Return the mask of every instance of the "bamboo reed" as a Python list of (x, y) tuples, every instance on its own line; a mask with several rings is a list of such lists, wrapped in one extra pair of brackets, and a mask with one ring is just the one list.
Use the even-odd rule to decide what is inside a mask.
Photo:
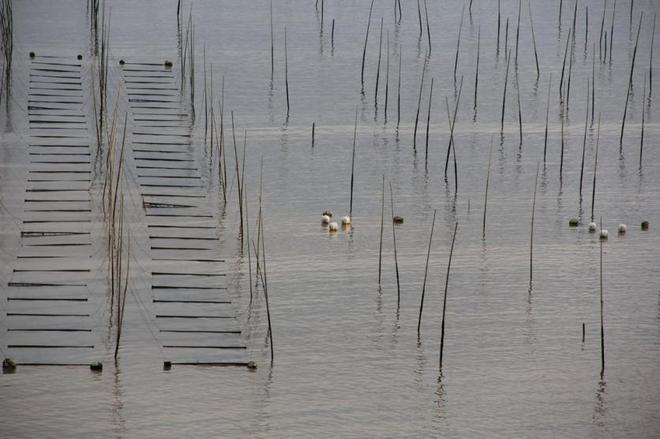
[(484, 201), (484, 209), (482, 229), (482, 238), (485, 239), (486, 237), (486, 222), (487, 214), (488, 196), (490, 176), (492, 156), (493, 139), (491, 135), (490, 143), (488, 164), (486, 180), (485, 188)]
[(428, 54), (430, 55), (432, 50), (429, 19), (428, 16), (427, 0), (424, 0), (425, 17), (426, 21), (426, 26), (428, 41), (428, 46), (429, 46), (428, 50)]
[[(630, 71), (625, 102), (620, 135), (620, 153), (623, 149), (623, 141), (628, 105), (630, 96), (632, 91), (633, 83), (633, 76), (636, 57), (642, 23), (643, 17), (643, 12), (641, 12), (637, 32), (636, 40), (631, 61)], [(631, 12), (632, 10), (632, 4), (631, 6)]]
[(432, 101), (434, 78), (432, 78), (430, 86), (429, 98), (428, 107), (426, 126), (425, 149), (425, 162), (428, 163), (429, 136), (430, 124)]
[(392, 222), (393, 243), (395, 266), (395, 270), (397, 286), (397, 317), (400, 307), (400, 282), (398, 260), (397, 253), (396, 236), (395, 225), (393, 220), (394, 216), (394, 206), (392, 185), (390, 181), (389, 185), (390, 189), (391, 208), (392, 214), (391, 222)]
[(599, 148), (600, 126), (600, 122), (601, 116), (599, 112), (598, 119), (598, 124), (596, 142), (596, 147), (594, 163), (592, 190), (591, 214), (591, 221), (594, 222), (594, 209), (595, 203), (596, 185), (597, 177), (598, 155)]
[(413, 151), (416, 152), (416, 142), (417, 132), (419, 120), (419, 116), (421, 105), (422, 95), (423, 91), (424, 79), (428, 58), (426, 56), (422, 68), (422, 73), (420, 83), (420, 88), (417, 108), (414, 127), (413, 138)]
[(373, 6), (375, 0), (372, 0), (370, 6), (369, 14), (368, 19), (364, 45), (362, 58), (361, 75), (361, 93), (364, 94), (364, 73), (366, 56), (368, 39), (372, 14)]
[(583, 182), (584, 170), (585, 154), (586, 148), (587, 130), (589, 114), (589, 92), (590, 84), (587, 78), (587, 93), (585, 122), (584, 125), (583, 143), (581, 160), (580, 177), (579, 190), (579, 194), (580, 202), (582, 199), (582, 194)]
[(288, 120), (290, 113), (290, 104), (289, 91), (288, 68), (288, 61), (287, 38), (287, 30), (285, 25), (284, 30), (284, 43), (285, 65), (285, 80), (286, 98), (287, 108), (286, 119)]
[(543, 162), (545, 166), (546, 160), (547, 149), (548, 137), (548, 125), (549, 117), (550, 101), (550, 97), (552, 81), (552, 73), (550, 73), (548, 85), (548, 91), (546, 111), (545, 122), (544, 139)]
[(384, 228), (385, 196), (385, 179), (383, 174), (382, 179), (382, 186), (381, 209), (381, 215), (380, 234), (379, 251), (378, 274), (378, 284), (380, 289), (381, 284), (382, 262), (382, 249)]
[(355, 115), (355, 121), (354, 132), (352, 153), (351, 168), (350, 191), (349, 213), (349, 217), (352, 223), (353, 192), (354, 190), (355, 159), (356, 146), (357, 134), (358, 110), (356, 106)]
[(419, 313), (417, 329), (417, 337), (419, 340), (421, 333), (421, 326), (425, 295), (427, 280), (428, 269), (432, 244), (436, 213), (437, 209), (434, 209), (431, 231), (430, 233), (426, 260), (422, 290)]
[[(528, 0), (528, 5), (530, 24), (534, 52), (537, 75), (536, 78), (539, 79), (540, 75), (539, 59), (538, 54), (536, 41), (534, 28), (532, 14), (531, 4)], [(585, 52), (586, 50), (586, 41), (585, 43)]]
[(535, 211), (538, 180), (539, 169), (539, 165), (537, 163), (533, 200), (531, 217), (530, 232), (530, 266), (529, 264), (530, 281), (529, 286), (531, 291), (533, 279), (533, 247)]
[(611, 25), (610, 37), (609, 58), (609, 62), (611, 65), (612, 61), (612, 54), (614, 35), (614, 27), (616, 8), (616, 0), (614, 0), (612, 16)]
[(480, 25), (478, 29), (477, 44), (477, 49), (476, 62), (475, 75), (474, 98), (474, 104), (473, 106), (475, 114), (474, 115), (474, 120), (476, 121), (477, 108), (478, 92), (479, 67), (480, 59), (480, 53), (481, 29)]
[(382, 47), (383, 25), (383, 17), (381, 17), (380, 25), (379, 44), (379, 48), (377, 68), (376, 77), (375, 89), (374, 100), (374, 106), (377, 111), (378, 103), (378, 94), (380, 74), (381, 69)]
[(450, 251), (445, 284), (444, 294), (442, 315), (441, 330), (441, 337), (439, 357), (439, 371), (442, 375), (443, 357), (444, 348), (445, 330), (446, 325), (445, 323), (446, 315), (446, 311), (448, 288), (450, 272), (451, 264), (455, 242), (456, 235), (458, 226), (458, 221), (455, 224)]
[(267, 275), (266, 257), (265, 242), (265, 229), (263, 226), (263, 214), (260, 218), (261, 230), (262, 228), (261, 237), (262, 263), (263, 267), (262, 271), (263, 273), (263, 290), (265, 301), (267, 314), (268, 330), (268, 337), (270, 341), (270, 353), (271, 365), (273, 364), (274, 358), (274, 351), (273, 334), (271, 320), (269, 300), (268, 290)]
[(385, 93), (384, 116), (384, 122), (386, 125), (388, 118), (388, 111), (389, 89), (389, 83), (390, 61), (390, 47), (389, 30), (387, 31), (386, 54), (386, 78)]
[[(601, 358), (601, 372), (600, 370), (601, 379), (603, 379), (605, 370), (605, 345), (604, 322), (604, 312), (603, 289), (603, 239), (599, 240), (600, 250), (599, 278), (600, 302), (600, 324)], [(602, 228), (602, 216), (601, 218), (601, 230)], [(631, 8), (632, 10), (632, 3)]]
[[(641, 125), (640, 148), (640, 156), (639, 165), (640, 171), (642, 168), (642, 160), (644, 143), (645, 125), (645, 121), (646, 107), (642, 102), (642, 116)], [(646, 74), (644, 79), (643, 96), (647, 95), (646, 94)]]
[(503, 132), (505, 115), (506, 96), (507, 92), (508, 82), (508, 76), (510, 60), (510, 50), (507, 56), (507, 63), (506, 67), (505, 76), (503, 96), (502, 102), (501, 121), (501, 130), (500, 135), (503, 136)]
[(459, 30), (458, 34), (456, 50), (454, 63), (453, 76), (454, 90), (456, 90), (457, 74), (458, 63), (460, 50), (460, 45), (462, 30), (463, 19), (464, 13), (464, 5), (461, 12), (461, 18), (459, 24)]

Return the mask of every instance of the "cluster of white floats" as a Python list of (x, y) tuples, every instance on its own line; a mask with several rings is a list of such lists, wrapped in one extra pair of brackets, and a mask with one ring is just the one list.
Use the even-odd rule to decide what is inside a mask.
[[(329, 232), (333, 233), (338, 231), (339, 226), (337, 222), (331, 221), (333, 214), (330, 210), (325, 210), (322, 215), (322, 225), (327, 226)], [(341, 221), (341, 225), (345, 227), (351, 225), (351, 217), (347, 215), (347, 216), (342, 217)]]
[[(627, 225), (622, 223), (618, 225), (617, 230), (619, 235), (624, 235), (627, 231)], [(588, 225), (588, 231), (591, 233), (596, 233), (598, 230), (598, 225), (594, 222), (590, 222)], [(609, 234), (608, 230), (603, 228), (599, 232), (599, 237), (604, 240), (608, 238)], [(576, 218), (572, 218), (569, 223), (572, 227), (576, 227), (579, 223), (579, 222)], [(643, 221), (641, 224), (641, 230), (648, 230), (649, 225), (648, 221)]]

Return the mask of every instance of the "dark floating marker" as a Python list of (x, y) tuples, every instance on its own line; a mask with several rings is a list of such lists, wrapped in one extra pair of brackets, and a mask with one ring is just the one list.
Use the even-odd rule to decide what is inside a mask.
[(82, 60), (83, 58), (81, 54), (78, 54), (77, 56), (77, 60)]
[(94, 371), (95, 372), (101, 372), (103, 369), (103, 364), (100, 362), (95, 362), (90, 364), (90, 370)]
[(252, 370), (256, 370), (257, 368), (257, 366), (256, 362), (252, 361), (249, 361), (246, 366), (247, 366), (248, 369)]
[(645, 231), (649, 229), (649, 222), (647, 221), (642, 221), (641, 226), (641, 230)]
[(404, 218), (400, 216), (396, 215), (394, 216), (393, 217), (393, 223), (396, 224), (403, 224), (404, 220)]
[(122, 59), (120, 59), (119, 64), (123, 66), (125, 63), (126, 62)]
[(172, 68), (173, 64), (171, 61), (167, 60), (165, 60), (164, 64), (165, 68)]
[(163, 366), (163, 370), (167, 371), (171, 370), (172, 366), (172, 362), (170, 361), (164, 361)]
[(10, 358), (6, 358), (3, 360), (2, 367), (3, 373), (14, 373), (16, 369), (16, 364), (14, 360)]
[(577, 227), (579, 224), (579, 220), (576, 218), (571, 218), (569, 221), (569, 226), (573, 227)]
[(32, 50), (29, 54), (29, 56), (32, 60), (33, 59), (35, 58), (35, 54)]

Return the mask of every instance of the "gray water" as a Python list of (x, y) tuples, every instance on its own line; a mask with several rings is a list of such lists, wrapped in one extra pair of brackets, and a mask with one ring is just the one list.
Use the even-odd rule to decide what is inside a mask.
[[(212, 255), (225, 261), (209, 268), (224, 273), (222, 292), (240, 335), (228, 341), (246, 346), (243, 351), (174, 353), (166, 348), (153, 300), (157, 251), (151, 250), (134, 144), (138, 128), (120, 62), (174, 62), (173, 77), (178, 78), (176, 2), (110, 0), (105, 4), (111, 16), (109, 102), (130, 115), (124, 188), (132, 240), (129, 290), (118, 362), (113, 361), (115, 325), (110, 320), (100, 174), (94, 173), (81, 196), (90, 198), (89, 247), (67, 256), (77, 266), (90, 267), (85, 289), (90, 333), (67, 335), (72, 344), (93, 344), (89, 350), (9, 348), (16, 343), (50, 344), (48, 334), (17, 338), (10, 313), (18, 309), (10, 283), (32, 278), (13, 272), (31, 242), (19, 233), (26, 230), (29, 146), (37, 132), (28, 125), (29, 51), (74, 63), (79, 52), (85, 126), (91, 169), (96, 169), (89, 20), (84, 1), (43, 2), (27, 0), (14, 2), (15, 43), (11, 99), (6, 107), (3, 94), (0, 178), (2, 271), (0, 342), (3, 356), (18, 360), (17, 373), (0, 375), (0, 432), (7, 437), (649, 437), (660, 436), (660, 282), (658, 268), (660, 209), (660, 158), (655, 94), (644, 96), (656, 1), (635, 1), (631, 30), (629, 2), (617, 2), (612, 63), (597, 60), (603, 2), (578, 2), (569, 108), (565, 121), (563, 173), (560, 181), (561, 121), (559, 87), (564, 50), (575, 3), (564, 1), (561, 28), (557, 27), (559, 2), (531, 1), (540, 68), (537, 81), (527, 4), (523, 2), (517, 67), (514, 59), (518, 1), (502, 1), (501, 48), (497, 55), (497, 2), (474, 1), (470, 17), (466, 1), (456, 82), (464, 81), (455, 131), (458, 189), (454, 187), (453, 160), (445, 182), (444, 169), (449, 133), (444, 97), (453, 109), (458, 86), (452, 76), (463, 1), (427, 2), (432, 46), (425, 81), (415, 153), (412, 140), (422, 68), (428, 48), (426, 31), (420, 41), (416, 2), (402, 2), (402, 23), (394, 24), (393, 2), (375, 1), (368, 43), (363, 96), (360, 81), (361, 59), (370, 1), (325, 1), (323, 31), (314, 0), (274, 0), (275, 72), (271, 83), (269, 2), (194, 1), (192, 11), (196, 37), (196, 122), (181, 118), (179, 132), (193, 133), (187, 153), (199, 170), (204, 202), (197, 207), (212, 219), (189, 220), (188, 224), (212, 225)], [(255, 239), (261, 159), (267, 269), (275, 359), (271, 364), (262, 286), (256, 287), (251, 308), (247, 252), (241, 253), (232, 136), (227, 132), (228, 201), (223, 204), (216, 171), (208, 171), (209, 149), (204, 144), (203, 47), (214, 74), (215, 112), (224, 75), (226, 130), (230, 111), (234, 112), (239, 152), (247, 129), (246, 180), (251, 237)], [(606, 373), (600, 375), (599, 235), (588, 233), (598, 115), (601, 121), (594, 217), (611, 233), (602, 246)], [(398, 310), (391, 222), (385, 221), (381, 288), (377, 283), (383, 177), (393, 186), (395, 213), (406, 219), (396, 230), (401, 292)], [(352, 228), (331, 235), (320, 223), (320, 213), (330, 208), (337, 218), (348, 214), (354, 118), (357, 107), (358, 119)], [(588, 81), (592, 76), (592, 44), (596, 44), (596, 120), (588, 123), (582, 201), (578, 190)], [(444, 285), (454, 222), (459, 223), (449, 280), (442, 375), (438, 369)], [(619, 139), (639, 12), (644, 13), (622, 148)], [(433, 210), (436, 214), (420, 340), (415, 333)], [(163, 372), (165, 361), (255, 361), (257, 369), (176, 365)], [(500, 135), (501, 106), (506, 66), (503, 35), (508, 17), (511, 54), (504, 132)], [(534, 229), (533, 281), (530, 287), (530, 221), (537, 165), (539, 169)], [(384, 19), (382, 66), (377, 111), (374, 102), (380, 18)], [(284, 25), (287, 29), (291, 114), (287, 121), (284, 69)], [(486, 233), (483, 237), (484, 193), (491, 138), (493, 142)], [(390, 38), (388, 121), (384, 120), (386, 37)], [(552, 73), (547, 159), (543, 158), (547, 86)], [(424, 154), (430, 78), (434, 79), (428, 158)], [(478, 31), (481, 29), (478, 104), (474, 110), (474, 79)], [(401, 124), (397, 135), (397, 73), (402, 54)], [(642, 109), (646, 107), (643, 162), (639, 161)], [(516, 80), (519, 87), (524, 139), (520, 145)], [(84, 366), (24, 366), (19, 363), (78, 363)], [(83, 365), (102, 360), (105, 369), (99, 375)], [(209, 333), (200, 340), (209, 345), (226, 340)], [(585, 53), (585, 6), (589, 6), (589, 30)], [(612, 4), (608, 1), (604, 29), (611, 27)], [(188, 107), (187, 91), (177, 91), (182, 109)], [(652, 84), (660, 82), (656, 53)], [(626, 235), (616, 234), (620, 222), (629, 225)], [(68, 275), (45, 275), (43, 279), (66, 280)], [(317, 124), (314, 148), (311, 143), (311, 123)], [(581, 220), (577, 228), (568, 227), (572, 216)], [(649, 231), (639, 230), (643, 219), (651, 223)], [(184, 22), (191, 4), (184, 2)]]

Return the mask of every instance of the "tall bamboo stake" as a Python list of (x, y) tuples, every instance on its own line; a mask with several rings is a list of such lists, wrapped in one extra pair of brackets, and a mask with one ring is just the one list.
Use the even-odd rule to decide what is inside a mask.
[(459, 29), (455, 56), (453, 73), (454, 89), (456, 90), (457, 75), (458, 59), (459, 59), (460, 45), (462, 30), (463, 19), (464, 13), (464, 6), (463, 6), (461, 14), (461, 18), (459, 24)]
[(595, 91), (596, 87), (595, 76), (595, 42), (592, 46), (592, 79), (591, 84), (592, 82), (591, 101), (591, 122), (590, 124), (592, 128), (594, 123), (595, 103)]
[(501, 0), (498, 0), (498, 4), (497, 25), (497, 36), (496, 55), (499, 56), (500, 48), (500, 41), (501, 21)]
[(420, 83), (420, 88), (417, 108), (414, 127), (413, 140), (413, 149), (416, 153), (416, 138), (419, 119), (419, 115), (420, 111), (422, 96), (424, 81), (425, 72), (428, 58), (426, 56), (422, 68), (422, 73)]
[(491, 167), (492, 155), (493, 139), (491, 135), (489, 152), (489, 156), (487, 172), (485, 188), (484, 201), (484, 211), (482, 229), (482, 238), (485, 239), (486, 237), (486, 221), (487, 213), (488, 195), (490, 175)]
[(370, 7), (366, 32), (364, 45), (362, 58), (361, 75), (361, 93), (364, 94), (364, 74), (366, 55), (369, 32), (372, 14), (373, 6), (375, 0), (372, 0)]
[[(600, 292), (600, 318), (601, 360), (601, 372), (600, 370), (601, 379), (603, 379), (605, 370), (605, 350), (604, 337), (605, 339), (604, 330), (604, 312), (603, 289), (603, 239), (599, 240), (600, 248), (599, 280)], [(601, 218), (601, 230), (602, 228), (602, 216)]]
[(507, 16), (505, 27), (505, 42), (504, 47), (505, 57), (507, 60), (510, 53), (508, 46), (509, 26), (509, 19)]
[(508, 76), (510, 60), (510, 50), (507, 56), (507, 62), (505, 74), (505, 78), (503, 96), (502, 102), (501, 121), (501, 136), (503, 135), (503, 131), (505, 115), (506, 96), (507, 92), (508, 80)]
[(352, 222), (353, 191), (354, 187), (355, 154), (356, 150), (357, 129), (358, 110), (356, 106), (355, 116), (355, 120), (354, 133), (352, 153), (351, 169), (350, 192), (349, 215), (349, 219), (350, 217)]
[(432, 103), (432, 96), (433, 92), (434, 78), (432, 78), (430, 86), (429, 101), (428, 105), (427, 120), (426, 126), (425, 149), (425, 161), (427, 164), (428, 160), (429, 138), (430, 122)]
[(531, 4), (528, 0), (528, 5), (530, 24), (534, 52), (536, 69), (537, 73), (537, 80), (539, 79), (540, 75), (540, 71), (538, 55), (537, 47), (536, 43), (535, 34), (533, 23)]
[(270, 49), (271, 57), (271, 83), (273, 82), (274, 76), (274, 40), (273, 17), (273, 0), (270, 0), (270, 29), (271, 45)]
[(334, 54), (334, 44), (335, 18), (332, 19), (331, 38), (331, 52), (333, 56)]
[(587, 133), (587, 129), (589, 113), (589, 90), (590, 84), (587, 78), (587, 93), (586, 110), (583, 139), (583, 144), (582, 153), (580, 175), (579, 192), (580, 202), (582, 199), (582, 192), (583, 182), (584, 168), (586, 145)]
[(436, 209), (434, 209), (432, 224), (427, 253), (422, 291), (419, 313), (417, 329), (417, 336), (419, 340), (421, 333), (421, 325), (425, 294), (427, 279), (428, 268), (432, 243), (436, 213)]
[(252, 306), (253, 298), (252, 275), (251, 250), (250, 252), (250, 235), (249, 231), (250, 227), (248, 209), (248, 202), (247, 189), (245, 185), (245, 180), (243, 180), (242, 183), (243, 184), (244, 204), (246, 224), (246, 238), (248, 245), (247, 244), (248, 262), (249, 286), (250, 295), (249, 302), (249, 308), (253, 307)]
[(523, 0), (519, 0), (518, 9), (517, 23), (516, 30), (516, 35), (515, 56), (515, 64), (517, 70), (518, 64), (518, 55), (519, 41), (520, 31), (521, 9), (521, 1)]
[(480, 51), (480, 25), (478, 29), (477, 48), (476, 62), (475, 75), (474, 98), (474, 109), (475, 113), (474, 118), (476, 120), (477, 103), (478, 93), (478, 83), (479, 73)]
[[(643, 16), (643, 12), (641, 12), (637, 32), (636, 40), (634, 48), (631, 62), (630, 73), (627, 88), (626, 99), (624, 107), (620, 137), (620, 152), (622, 152), (623, 146), (623, 141), (627, 112), (629, 100), (633, 85), (633, 78), (634, 68), (639, 39)], [(632, 4), (631, 6), (631, 12), (632, 10)]]
[(552, 80), (552, 73), (550, 73), (548, 87), (548, 92), (546, 112), (545, 122), (544, 139), (543, 162), (545, 166), (546, 160), (547, 147), (548, 135), (548, 126), (549, 116), (550, 100), (550, 96)]
[(378, 275), (378, 282), (379, 288), (381, 285), (382, 261), (382, 250), (384, 227), (384, 219), (385, 205), (384, 207), (385, 199), (385, 180), (383, 174), (382, 179), (382, 187), (381, 210), (381, 216), (380, 235), (379, 252)]
[(450, 137), (446, 157), (444, 172), (444, 178), (446, 182), (447, 180), (448, 169), (450, 153), (455, 147), (454, 130), (457, 117), (460, 100), (462, 92), (463, 80), (462, 76), (454, 108), (453, 117), (450, 117), (450, 113), (449, 108), (448, 99), (445, 97), (446, 108), (449, 121), (450, 129)]
[(596, 147), (594, 163), (593, 181), (592, 188), (591, 216), (591, 221), (594, 222), (594, 209), (595, 203), (596, 185), (597, 177), (598, 155), (599, 146), (600, 126), (600, 120), (601, 116), (599, 112), (598, 121), (598, 125), (596, 143)]
[(561, 183), (563, 179), (563, 174), (564, 152), (565, 148), (564, 135), (564, 131), (566, 115), (565, 113), (562, 113), (560, 117), (561, 121), (561, 136), (560, 141), (561, 145), (559, 178)]
[(649, 76), (648, 74), (649, 82), (649, 93), (648, 98), (650, 102), (652, 94), (652, 88), (653, 66), (653, 62), (654, 42), (656, 26), (656, 13), (654, 13), (653, 25), (651, 39), (649, 57)]
[(456, 235), (457, 231), (458, 223), (457, 221), (455, 224), (450, 251), (445, 284), (444, 294), (442, 315), (441, 330), (441, 337), (439, 357), (439, 371), (442, 375), (443, 357), (444, 346), (445, 330), (445, 323), (446, 311), (447, 299), (448, 287), (450, 272), (451, 264), (455, 242)]
[(261, 228), (262, 229), (261, 236), (262, 258), (262, 269), (264, 281), (263, 282), (263, 289), (266, 307), (267, 314), (268, 328), (268, 335), (270, 342), (270, 352), (271, 366), (274, 360), (274, 350), (273, 335), (270, 312), (269, 299), (268, 293), (267, 272), (266, 261), (265, 238), (265, 229), (263, 226), (263, 214), (260, 218)]
[(419, 33), (418, 40), (421, 40), (423, 33), (422, 18), (421, 11), (420, 0), (417, 0), (418, 21), (419, 23)]
[(611, 25), (610, 38), (609, 59), (609, 61), (610, 65), (612, 62), (612, 52), (613, 46), (614, 28), (615, 17), (616, 7), (616, 0), (614, 0), (612, 16)]
[(530, 289), (532, 288), (533, 274), (533, 246), (534, 228), (535, 210), (537, 189), (538, 181), (539, 165), (537, 163), (537, 169), (536, 173), (534, 191), (532, 209), (531, 217), (530, 234), (530, 285), (529, 283)]
[(395, 225), (393, 220), (394, 216), (394, 210), (393, 193), (392, 186), (391, 182), (389, 183), (390, 191), (391, 206), (392, 216), (391, 220), (392, 226), (393, 240), (393, 244), (395, 264), (395, 268), (397, 287), (397, 315), (400, 308), (400, 283), (398, 261), (397, 253), (396, 236)]
[(586, 59), (586, 55), (588, 48), (587, 49), (588, 43), (588, 38), (589, 18), (589, 9), (587, 4), (585, 7), (585, 34), (584, 49), (585, 57)]
[(386, 58), (386, 80), (385, 93), (384, 116), (384, 122), (386, 125), (388, 118), (388, 111), (389, 89), (389, 82), (390, 62), (390, 58), (389, 33), (388, 29), (387, 34), (386, 51), (387, 49)]
[(607, 6), (607, 0), (604, 0), (603, 11), (600, 30), (599, 45), (599, 59), (602, 63), (603, 61), (603, 37), (604, 31), (605, 17)]
[(285, 25), (284, 30), (284, 41), (285, 63), (285, 83), (286, 93), (287, 111), (286, 116), (288, 121), (290, 114), (290, 103), (289, 92), (288, 69), (288, 61), (287, 38), (287, 30)]
[(428, 46), (429, 46), (428, 50), (428, 54), (430, 55), (432, 50), (431, 39), (430, 30), (430, 26), (429, 22), (427, 4), (427, 0), (424, 0), (425, 17), (426, 21), (426, 26), (428, 41)]
[(398, 74), (397, 97), (397, 121), (396, 130), (398, 135), (400, 125), (401, 113), (401, 82), (402, 60), (402, 47), (399, 43), (399, 63)]
[(243, 199), (241, 179), (242, 179), (241, 173), (239, 167), (239, 163), (240, 161), (238, 156), (236, 140), (235, 131), (234, 118), (234, 114), (232, 110), (231, 113), (232, 132), (233, 142), (235, 163), (235, 167), (237, 186), (238, 199), (240, 218), (240, 228), (241, 250), (243, 249), (244, 224), (243, 209)]
[[(573, 59), (574, 58), (572, 55), (573, 49), (571, 49), (571, 54), (569, 57), (569, 68), (567, 84), (566, 101), (566, 105), (565, 105), (567, 116), (568, 116), (570, 98), (571, 82), (572, 75)], [(574, 32), (573, 35), (575, 35)]]
[(516, 74), (516, 82), (517, 98), (518, 110), (519, 132), (519, 142), (520, 140), (519, 146), (522, 146), (523, 142), (522, 118), (521, 103), (520, 96), (519, 77), (517, 73)]
[(567, 38), (566, 43), (563, 60), (559, 86), (559, 91), (560, 99), (563, 103), (563, 90), (565, 73), (566, 61), (568, 53), (568, 49), (570, 40), (570, 36), (572, 32), (572, 29), (569, 29), (569, 32)]
[[(642, 159), (644, 142), (645, 124), (645, 115), (646, 109), (645, 104), (644, 106), (642, 102), (642, 117), (641, 126), (640, 149), (640, 156), (639, 167), (641, 171), (642, 165)], [(645, 74), (644, 81), (643, 96), (647, 95), (646, 94), (646, 76)]]
[(377, 68), (376, 79), (374, 99), (374, 105), (377, 110), (378, 104), (378, 94), (380, 74), (381, 67), (382, 49), (383, 22), (383, 17), (381, 17), (380, 29), (379, 44), (379, 50)]

